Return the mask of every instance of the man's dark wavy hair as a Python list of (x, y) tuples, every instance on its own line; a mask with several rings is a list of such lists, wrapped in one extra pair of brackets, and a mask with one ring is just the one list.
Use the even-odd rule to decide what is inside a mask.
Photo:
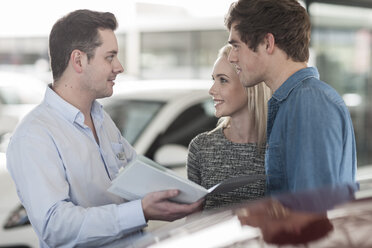
[(106, 29), (115, 30), (117, 27), (117, 21), (114, 15), (109, 12), (98, 12), (84, 9), (80, 9), (70, 13), (57, 21), (54, 25), (49, 36), (49, 53), (54, 82), (60, 78), (67, 67), (72, 50), (78, 49), (87, 54), (89, 61), (94, 55), (96, 47), (102, 45), (98, 31), (98, 29)]
[(231, 4), (231, 6), (225, 18), (225, 25), (230, 31), (232, 26), (236, 24), (235, 29), (240, 35), (240, 39), (247, 44), (249, 48), (255, 51), (264, 38), (267, 33), (273, 34), (275, 39), (275, 44), (287, 54), (293, 61), (300, 62), (307, 62), (309, 58), (309, 50), (311, 27), (310, 18), (306, 11), (297, 0), (240, 0)]

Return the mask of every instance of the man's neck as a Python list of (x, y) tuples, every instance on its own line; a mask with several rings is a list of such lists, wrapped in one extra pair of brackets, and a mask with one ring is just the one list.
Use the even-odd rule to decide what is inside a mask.
[(81, 111), (84, 116), (84, 124), (88, 126), (91, 129), (96, 142), (99, 144), (99, 140), (96, 132), (93, 120), (91, 116), (91, 109), (94, 99), (88, 95), (86, 91), (85, 91), (79, 87), (77, 87), (70, 83), (66, 81), (60, 81), (57, 83), (53, 83), (52, 88), (60, 97)]
[(270, 56), (269, 63), (268, 61), (266, 73), (267, 72), (264, 80), (267, 85), (271, 89), (273, 93), (292, 75), (296, 72), (307, 67), (307, 62), (298, 62), (294, 61), (290, 58), (288, 56), (284, 51), (276, 47), (274, 51)]
[(266, 84), (272, 89), (273, 93), (291, 76), (298, 71), (307, 67), (307, 63), (305, 62), (294, 62), (290, 60), (288, 60), (284, 63), (282, 63), (276, 67), (271, 76), (271, 80)]
[(62, 80), (57, 83), (53, 83), (52, 85), (52, 89), (63, 99), (81, 111), (85, 117), (85, 119), (89, 118), (91, 110), (92, 105), (94, 100), (91, 96), (87, 95), (86, 91), (83, 90), (75, 84), (71, 83), (71, 81)]

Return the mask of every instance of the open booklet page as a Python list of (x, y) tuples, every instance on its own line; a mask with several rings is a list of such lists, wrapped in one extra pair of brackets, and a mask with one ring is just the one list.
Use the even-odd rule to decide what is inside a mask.
[(142, 199), (147, 193), (172, 189), (178, 189), (180, 194), (171, 200), (182, 203), (192, 203), (202, 198), (209, 193), (222, 193), (227, 192), (256, 181), (264, 179), (264, 175), (248, 175), (231, 178), (214, 186), (208, 190), (201, 186), (189, 180), (178, 175), (172, 171), (141, 155), (138, 155), (135, 160), (131, 161), (118, 175), (112, 182), (112, 186), (107, 190), (128, 200)]

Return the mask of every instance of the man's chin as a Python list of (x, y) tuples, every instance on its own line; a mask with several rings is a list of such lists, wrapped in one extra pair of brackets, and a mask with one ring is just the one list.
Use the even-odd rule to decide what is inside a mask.
[(104, 94), (100, 95), (97, 96), (96, 99), (100, 99), (110, 97), (114, 94), (113, 93), (112, 91), (110, 92), (108, 92)]
[(252, 82), (246, 81), (241, 81), (243, 86), (249, 88), (247, 87), (251, 87), (255, 85), (255, 84), (250, 83)]
[(244, 87), (249, 88), (247, 87), (252, 87), (258, 84), (259, 83), (254, 82), (244, 79), (240, 79), (241, 82)]

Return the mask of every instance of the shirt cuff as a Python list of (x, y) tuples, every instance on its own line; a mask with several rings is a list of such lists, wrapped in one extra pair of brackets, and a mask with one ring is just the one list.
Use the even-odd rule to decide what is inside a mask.
[(121, 228), (121, 230), (140, 229), (147, 226), (147, 223), (144, 216), (141, 199), (137, 200), (136, 200), (124, 203), (118, 206), (119, 221), (119, 225)]

